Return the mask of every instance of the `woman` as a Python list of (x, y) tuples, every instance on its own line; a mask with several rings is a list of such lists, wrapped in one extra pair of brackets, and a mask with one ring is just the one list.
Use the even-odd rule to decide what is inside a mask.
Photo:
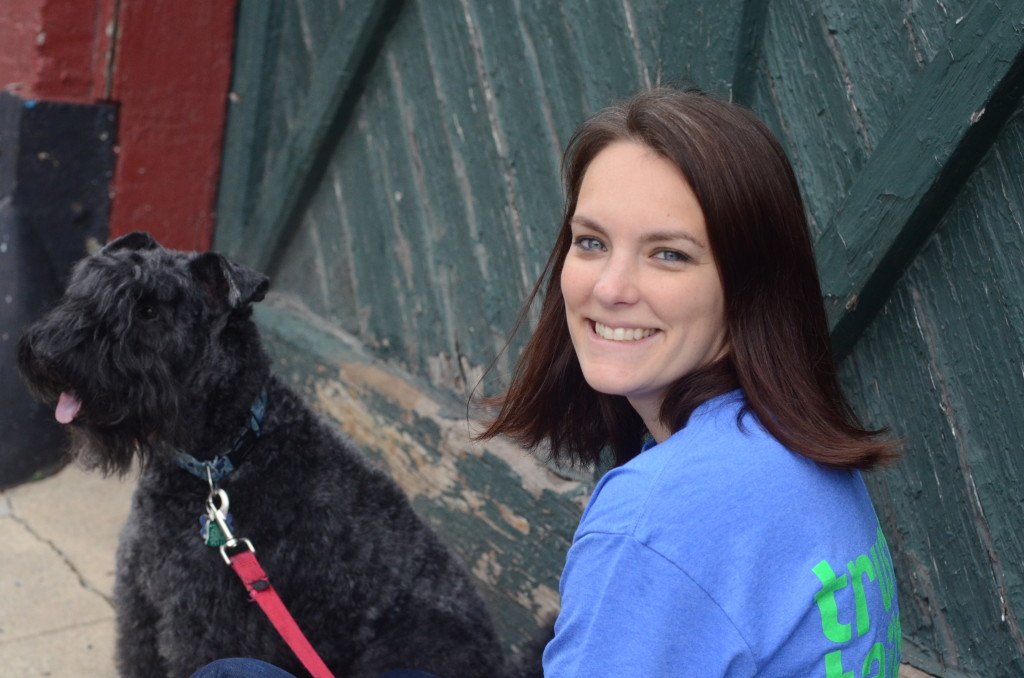
[(567, 147), (563, 164), (567, 196), (562, 226), (545, 270), (548, 282), (538, 327), (524, 350), (509, 390), (496, 400), (498, 415), (481, 437), (508, 435), (533, 448), (546, 443), (554, 460), (577, 465), (598, 464), (603, 450), (611, 451), (615, 467), (600, 480), (578, 526), (561, 579), (562, 608), (544, 655), (545, 676), (896, 676), (901, 636), (890, 554), (859, 471), (893, 458), (893, 444), (857, 423), (838, 386), (810, 238), (795, 176), (778, 142), (751, 112), (694, 91), (657, 90), (641, 93), (583, 123)]

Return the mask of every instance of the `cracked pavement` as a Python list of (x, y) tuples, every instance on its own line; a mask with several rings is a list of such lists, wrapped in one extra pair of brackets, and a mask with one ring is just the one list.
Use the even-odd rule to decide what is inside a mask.
[(0, 668), (2, 676), (14, 678), (45, 676), (55, 678), (116, 676), (113, 659), (114, 619), (112, 595), (117, 537), (128, 512), (134, 479), (107, 478), (70, 465), (52, 477), (0, 491)]

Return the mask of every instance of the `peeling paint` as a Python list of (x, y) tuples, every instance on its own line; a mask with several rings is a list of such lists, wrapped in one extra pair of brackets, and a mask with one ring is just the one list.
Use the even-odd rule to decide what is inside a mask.
[(499, 561), (497, 554), (493, 551), (488, 551), (482, 554), (474, 565), (471, 571), (478, 579), (497, 585), (503, 568)]
[(371, 444), (378, 449), (404, 450), (411, 464), (400, 464), (392, 453), (383, 455), (381, 460), (387, 465), (387, 471), (410, 497), (425, 496), (431, 498), (439, 498), (446, 492), (454, 491), (457, 485), (453, 468), (448, 465), (444, 459), (439, 463), (421, 463), (428, 459), (427, 453), (393, 424), (382, 420), (340, 382), (327, 380), (316, 380), (317, 406), (340, 425), (345, 434), (363, 445)]
[(545, 585), (539, 585), (526, 592), (520, 592), (516, 597), (517, 601), (523, 606), (534, 611), (539, 619), (543, 619), (551, 614), (557, 613), (560, 606), (560, 596), (557, 590)]
[[(440, 403), (410, 385), (408, 381), (393, 373), (368, 363), (347, 362), (339, 364), (340, 379), (336, 381), (317, 381), (318, 402), (344, 428), (352, 428), (353, 432), (345, 431), (355, 439), (366, 442), (380, 437), (376, 432), (380, 424), (374, 421), (374, 415), (354, 394), (371, 392), (385, 398), (398, 407), (434, 421), (442, 435), (442, 449), (449, 453), (469, 454), (476, 457), (492, 454), (504, 461), (522, 481), (522, 488), (539, 498), (545, 490), (560, 493), (572, 493), (580, 487), (579, 481), (558, 478), (520, 447), (510, 441), (494, 440), (479, 444), (471, 440), (469, 424), (465, 420), (443, 417)], [(393, 427), (385, 436), (393, 440), (399, 431)]]
[(435, 416), (440, 409), (437, 404), (410, 387), (407, 382), (398, 376), (383, 369), (367, 363), (346, 362), (339, 365), (343, 383), (351, 387), (357, 385), (376, 392), (403, 409), (414, 411), (423, 416)]
[(530, 524), (527, 518), (514, 512), (508, 507), (501, 503), (497, 503), (497, 507), (500, 514), (507, 524), (516, 529), (522, 535), (527, 537), (530, 533)]

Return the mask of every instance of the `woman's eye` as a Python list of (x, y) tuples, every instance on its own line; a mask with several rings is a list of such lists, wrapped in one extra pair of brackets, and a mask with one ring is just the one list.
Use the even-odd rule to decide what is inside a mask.
[(665, 261), (674, 263), (679, 262), (687, 262), (691, 260), (691, 257), (682, 252), (673, 250), (660, 250), (654, 254), (655, 257)]
[(595, 238), (587, 236), (580, 236), (574, 240), (574, 245), (584, 251), (597, 251), (603, 249), (601, 241)]

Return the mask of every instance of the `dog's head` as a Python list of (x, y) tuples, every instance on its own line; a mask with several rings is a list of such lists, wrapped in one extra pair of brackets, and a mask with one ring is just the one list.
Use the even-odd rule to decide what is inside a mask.
[(57, 306), (25, 332), (18, 347), (18, 367), (33, 393), (42, 401), (54, 404), (56, 419), (71, 428), (73, 454), (108, 471), (127, 471), (135, 455), (143, 462), (165, 442), (183, 447), (195, 443), (196, 431), (203, 427), (201, 410), (214, 393), (223, 393), (248, 370), (265, 368), (265, 360), (251, 316), (251, 304), (263, 298), (268, 286), (268, 278), (214, 253), (195, 254), (164, 249), (146, 233), (133, 233), (117, 239), (76, 265), (65, 293)]

